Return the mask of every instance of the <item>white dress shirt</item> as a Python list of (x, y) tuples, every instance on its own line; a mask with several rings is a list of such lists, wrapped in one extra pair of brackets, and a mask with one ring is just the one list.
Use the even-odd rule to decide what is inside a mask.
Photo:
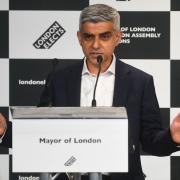
[[(97, 84), (96, 93), (95, 97), (97, 106), (112, 106), (113, 100), (114, 89), (115, 73), (115, 63), (116, 59), (114, 54), (113, 57), (113, 59), (110, 66), (109, 67), (105, 72), (101, 73), (100, 74), (99, 79)], [(82, 72), (81, 83), (81, 91), (80, 106), (91, 106), (93, 97), (93, 93), (97, 75), (95, 75), (89, 72), (88, 68), (87, 67), (86, 60), (85, 58)]]

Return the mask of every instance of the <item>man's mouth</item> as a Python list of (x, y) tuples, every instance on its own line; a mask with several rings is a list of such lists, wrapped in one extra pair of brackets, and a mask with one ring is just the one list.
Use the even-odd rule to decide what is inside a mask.
[(96, 57), (100, 55), (103, 56), (103, 54), (98, 52), (91, 52), (90, 55)]

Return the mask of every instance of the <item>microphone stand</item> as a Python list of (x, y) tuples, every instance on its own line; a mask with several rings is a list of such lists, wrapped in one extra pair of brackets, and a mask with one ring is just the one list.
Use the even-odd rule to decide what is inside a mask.
[(101, 66), (103, 59), (103, 58), (100, 54), (98, 57), (97, 55), (97, 60), (99, 67), (97, 76), (94, 88), (93, 96), (92, 103), (92, 107), (96, 107), (97, 105), (96, 106), (96, 101), (95, 97), (96, 93), (97, 84), (100, 74), (101, 70)]
[[(96, 93), (97, 84), (100, 74), (101, 70), (101, 66), (103, 59), (103, 58), (100, 54), (98, 57), (97, 55), (97, 60), (99, 67), (97, 76), (94, 88), (93, 97), (92, 103), (92, 107), (96, 107), (97, 105), (96, 106), (96, 101), (95, 97)], [(96, 172), (92, 172), (88, 173), (89, 175), (89, 180), (102, 180), (102, 173)]]
[(40, 99), (40, 101), (38, 105), (36, 106), (39, 107), (48, 107), (52, 106), (52, 91), (51, 86), (52, 80), (54, 76), (57, 66), (58, 62), (58, 59), (56, 58), (54, 58), (51, 63), (52, 63), (52, 72), (51, 70), (46, 79), (46, 83), (44, 89), (41, 94)]

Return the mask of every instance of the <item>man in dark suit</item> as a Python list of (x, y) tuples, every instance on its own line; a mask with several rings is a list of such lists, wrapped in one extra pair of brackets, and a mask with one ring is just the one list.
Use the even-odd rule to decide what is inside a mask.
[(180, 144), (180, 114), (176, 117), (171, 125), (168, 129), (163, 129), (161, 125), (161, 118), (159, 106), (157, 100), (152, 76), (144, 72), (124, 63), (115, 57), (113, 53), (115, 48), (119, 43), (121, 39), (120, 22), (120, 18), (118, 12), (114, 9), (105, 5), (100, 4), (98, 5), (92, 5), (86, 8), (81, 12), (80, 19), (79, 30), (77, 34), (80, 44), (85, 55), (84, 61), (75, 64), (56, 73), (52, 83), (52, 106), (91, 106), (95, 81), (99, 68), (99, 64), (97, 61), (97, 56), (102, 56), (103, 60), (101, 67), (101, 71), (96, 93), (97, 106), (125, 106), (127, 109), (129, 124), (129, 172), (120, 174), (118, 173), (109, 173), (109, 178), (113, 180), (144, 180), (144, 176), (142, 170), (140, 160), (140, 144), (143, 150), (153, 155), (160, 156), (166, 156), (180, 149), (177, 144)]

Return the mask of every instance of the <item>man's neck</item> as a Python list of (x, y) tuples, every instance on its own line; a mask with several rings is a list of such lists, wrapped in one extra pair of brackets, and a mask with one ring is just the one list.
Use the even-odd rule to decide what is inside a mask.
[[(91, 64), (87, 61), (86, 60), (87, 67), (90, 73), (96, 75), (97, 75), (99, 70), (99, 64)], [(110, 66), (112, 62), (113, 58), (113, 55), (110, 60), (104, 60), (101, 65), (101, 73), (106, 72), (104, 71), (108, 71), (107, 70)]]

